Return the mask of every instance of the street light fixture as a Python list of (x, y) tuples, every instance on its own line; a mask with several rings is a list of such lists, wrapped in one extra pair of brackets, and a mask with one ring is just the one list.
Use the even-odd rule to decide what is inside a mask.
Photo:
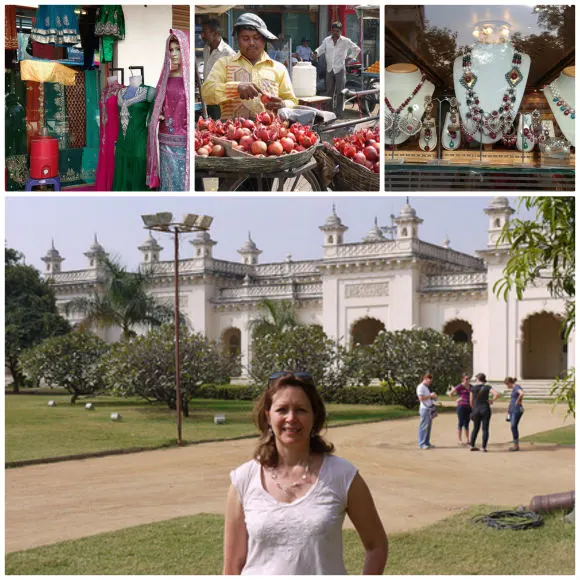
[(155, 214), (141, 215), (145, 229), (174, 234), (174, 314), (175, 336), (175, 362), (176, 372), (175, 380), (177, 425), (177, 445), (182, 446), (181, 394), (180, 385), (180, 352), (179, 329), (180, 320), (179, 315), (179, 234), (200, 231), (207, 231), (213, 221), (213, 217), (209, 216), (193, 214), (186, 214), (181, 222), (173, 220), (173, 214), (169, 212), (160, 212)]

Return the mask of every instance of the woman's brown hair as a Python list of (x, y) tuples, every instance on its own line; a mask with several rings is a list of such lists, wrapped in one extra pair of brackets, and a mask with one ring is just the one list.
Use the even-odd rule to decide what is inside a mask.
[(315, 386), (314, 382), (297, 377), (291, 372), (286, 372), (281, 376), (269, 382), (268, 386), (255, 405), (253, 413), (254, 422), (262, 435), (254, 452), (254, 456), (263, 466), (272, 467), (278, 464), (278, 454), (274, 435), (270, 432), (266, 411), (270, 411), (274, 395), (281, 389), (289, 387), (301, 388), (308, 398), (313, 410), (314, 418), (310, 441), (310, 451), (316, 453), (333, 453), (334, 445), (323, 438), (319, 433), (326, 426), (326, 412), (324, 403)]

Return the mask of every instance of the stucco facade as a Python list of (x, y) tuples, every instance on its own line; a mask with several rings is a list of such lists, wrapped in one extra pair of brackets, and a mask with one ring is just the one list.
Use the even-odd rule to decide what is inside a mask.
[[(501, 381), (508, 375), (526, 379), (550, 380), (573, 365), (574, 337), (568, 345), (562, 340), (560, 324), (564, 308), (564, 300), (552, 298), (543, 284), (529, 288), (521, 301), (511, 294), (506, 301), (496, 298), (493, 289), (509, 257), (509, 248), (496, 245), (499, 233), (514, 211), (504, 197), (492, 198), (485, 212), (489, 216), (488, 245), (474, 256), (452, 250), (447, 242), (440, 246), (422, 241), (419, 235), (422, 220), (407, 203), (395, 220), (396, 232), (390, 240), (376, 224), (361, 242), (345, 242), (346, 227), (334, 210), (321, 229), (323, 240), (322, 256), (319, 260), (293, 261), (289, 256), (282, 262), (259, 264), (260, 251), (250, 236), (239, 252), (240, 262), (220, 260), (213, 257), (214, 242), (208, 232), (199, 233), (190, 243), (194, 250), (179, 263), (180, 305), (192, 328), (223, 344), (224, 349), (241, 353), (243, 374), (251, 357), (250, 321), (262, 314), (259, 305), (264, 298), (293, 301), (300, 321), (322, 326), (327, 335), (337, 338), (350, 347), (371, 342), (381, 329), (394, 330), (415, 327), (431, 327), (473, 344), (473, 371), (486, 373), (491, 381)], [(107, 254), (96, 239), (86, 254), (89, 266), (84, 271), (61, 271), (62, 257), (53, 246), (43, 259), (47, 266), (45, 276), (53, 278), (59, 305), (100, 288), (104, 279), (102, 260)], [(139, 248), (143, 255), (142, 266), (154, 270), (154, 282), (151, 292), (161, 300), (173, 303), (174, 262), (159, 260), (160, 246), (151, 235)], [(108, 329), (101, 334), (108, 340), (116, 340), (119, 334), (117, 329)]]

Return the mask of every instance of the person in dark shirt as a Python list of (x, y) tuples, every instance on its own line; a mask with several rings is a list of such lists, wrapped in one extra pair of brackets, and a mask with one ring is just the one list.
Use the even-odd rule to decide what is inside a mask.
[(511, 392), (510, 402), (508, 410), (508, 413), (512, 435), (513, 446), (509, 448), (509, 451), (519, 451), (519, 435), (518, 424), (524, 412), (522, 402), (524, 395), (524, 390), (517, 384), (517, 379), (514, 377), (506, 377), (504, 383)]
[[(486, 384), (486, 376), (483, 372), (476, 375), (476, 384), (471, 388), (470, 401), (472, 409), (471, 417), (474, 423), (470, 442), (470, 451), (479, 451), (479, 447), (474, 446), (479, 432), (480, 426), (482, 427), (482, 448), (483, 452), (487, 452), (487, 446), (489, 438), (489, 428), (491, 416), (491, 406), (499, 396), (498, 392), (494, 390), (491, 386)], [(494, 398), (489, 400), (490, 392)]]

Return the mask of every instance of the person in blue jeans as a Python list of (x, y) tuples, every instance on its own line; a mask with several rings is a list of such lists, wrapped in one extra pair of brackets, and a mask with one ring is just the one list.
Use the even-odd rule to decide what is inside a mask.
[(430, 388), (434, 377), (430, 374), (425, 374), (422, 381), (417, 387), (416, 391), (420, 404), (419, 412), (420, 416), (420, 420), (418, 438), (418, 445), (421, 450), (428, 449), (435, 447), (430, 442), (430, 437), (433, 418), (433, 413), (435, 410), (435, 403), (437, 396), (436, 392), (431, 392)]
[[(453, 398), (457, 395), (459, 398), (457, 402), (458, 428), (458, 445), (469, 445), (469, 427), (471, 411), (470, 400), (471, 387), (470, 380), (471, 375), (468, 373), (463, 373), (462, 376), (461, 383), (454, 387), (449, 393), (450, 397)], [(465, 433), (465, 442), (462, 441), (462, 428)]]
[(518, 426), (524, 411), (522, 404), (524, 393), (523, 389), (517, 383), (517, 379), (514, 377), (506, 377), (504, 383), (511, 392), (510, 402), (508, 412), (512, 434), (513, 446), (508, 449), (511, 452), (519, 451), (519, 431)]

